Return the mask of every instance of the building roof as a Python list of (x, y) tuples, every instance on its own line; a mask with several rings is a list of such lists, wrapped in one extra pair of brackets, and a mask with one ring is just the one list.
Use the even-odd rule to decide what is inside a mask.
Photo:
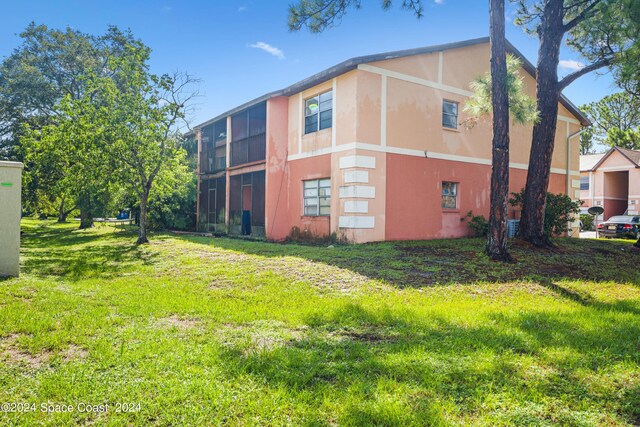
[(599, 154), (594, 154), (580, 155), (579, 163), (580, 165), (580, 171), (591, 171), (595, 165), (599, 162), (606, 153), (597, 153)]
[[(290, 96), (355, 69), (361, 64), (416, 55), (424, 54), (482, 44), (489, 43), (489, 37), (484, 37), (462, 41), (417, 48), (382, 53), (351, 58), (280, 90), (274, 91), (261, 96), (225, 112), (196, 126), (196, 129), (206, 126), (228, 116), (271, 98), (279, 96)], [(561, 93), (559, 102), (579, 119), (580, 123), (584, 126), (592, 125), (590, 121), (574, 104)], [(525, 70), (535, 78), (536, 72), (535, 66), (507, 40), (507, 50), (521, 60)]]
[[(632, 163), (636, 168), (640, 168), (640, 150), (632, 150), (619, 147), (614, 147), (605, 153), (590, 155), (580, 156), (580, 171), (595, 171), (613, 152), (618, 152)], [(587, 158), (591, 157), (594, 159), (584, 159), (584, 166), (583, 163), (583, 158)]]

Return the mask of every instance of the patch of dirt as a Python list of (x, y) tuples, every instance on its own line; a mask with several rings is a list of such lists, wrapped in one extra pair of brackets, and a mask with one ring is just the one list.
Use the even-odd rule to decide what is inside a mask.
[(88, 351), (72, 343), (68, 348), (61, 353), (64, 360), (69, 361), (82, 359), (86, 359), (88, 356)]
[(40, 354), (32, 354), (21, 350), (17, 342), (23, 334), (11, 334), (0, 339), (0, 349), (3, 361), (9, 364), (27, 366), (33, 369), (39, 368), (49, 360), (51, 353), (42, 351)]
[(72, 344), (64, 350), (58, 353), (43, 349), (39, 353), (35, 354), (30, 353), (21, 349), (18, 343), (23, 334), (11, 334), (0, 339), (0, 359), (11, 365), (26, 366), (32, 369), (38, 369), (45, 365), (58, 354), (59, 354), (66, 363), (75, 360), (84, 359), (88, 356), (88, 352), (84, 349), (74, 344)]
[(266, 320), (262, 320), (239, 324), (225, 324), (218, 328), (215, 333), (221, 344), (226, 347), (239, 348), (246, 355), (257, 352), (271, 351), (278, 348), (286, 346), (299, 341), (305, 336), (308, 329), (306, 326), (293, 328), (286, 326), (283, 322)]
[(158, 319), (156, 322), (157, 325), (163, 327), (183, 329), (184, 330), (193, 329), (200, 325), (197, 319), (186, 318), (182, 318), (178, 316), (174, 315), (172, 316)]

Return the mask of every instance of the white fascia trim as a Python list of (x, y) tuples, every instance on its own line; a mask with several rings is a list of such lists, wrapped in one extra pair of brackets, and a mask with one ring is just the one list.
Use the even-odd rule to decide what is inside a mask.
[(386, 136), (387, 138), (387, 76), (382, 75), (381, 78), (381, 120), (380, 139), (382, 147), (387, 145)]
[(298, 102), (298, 113), (299, 117), (298, 130), (298, 155), (302, 154), (302, 143), (303, 121), (303, 117), (304, 113), (303, 106), (302, 92), (299, 93)]
[(359, 70), (365, 71), (405, 81), (432, 88), (449, 92), (468, 97), (474, 94), (473, 92), (446, 85), (436, 82), (393, 71), (365, 64), (361, 64), (357, 66)]
[[(397, 154), (436, 159), (456, 161), (475, 164), (488, 165), (492, 164), (491, 159), (485, 159), (467, 156), (463, 156), (441, 153), (419, 150), (354, 142), (351, 143), (338, 145), (335, 149), (327, 148), (299, 154), (291, 155), (287, 156), (289, 161), (321, 155), (353, 150), (364, 150), (378, 152)], [(509, 168), (527, 170), (529, 165), (520, 163), (510, 162)], [(566, 170), (561, 168), (551, 168), (551, 173), (566, 175)], [(580, 176), (580, 171), (571, 171), (570, 175)], [(343, 167), (341, 162), (340, 168), (355, 167), (355, 166), (347, 166)], [(362, 158), (367, 156), (358, 156)], [(358, 167), (365, 167), (367, 166), (356, 166)]]
[(596, 170), (600, 171), (623, 171), (635, 169), (636, 167), (632, 165), (628, 165), (629, 166), (603, 167), (601, 167)]
[(336, 96), (337, 78), (334, 77), (332, 80), (332, 131), (332, 147), (336, 147), (336, 116), (337, 116), (335, 112), (336, 110)]
[(579, 125), (581, 124), (577, 119), (561, 115), (558, 115), (558, 120), (564, 121), (570, 123)]
[(344, 213), (368, 213), (368, 201), (364, 200), (349, 200), (344, 202)]
[(339, 227), (342, 228), (365, 229), (370, 229), (375, 228), (375, 217), (371, 216), (339, 216)]
[(339, 186), (339, 198), (362, 198), (375, 199), (375, 186), (353, 185), (346, 186)]

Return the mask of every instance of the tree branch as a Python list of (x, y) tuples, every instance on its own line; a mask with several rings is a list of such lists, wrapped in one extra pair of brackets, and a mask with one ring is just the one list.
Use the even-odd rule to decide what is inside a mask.
[(585, 67), (568, 75), (561, 79), (558, 83), (558, 87), (560, 91), (561, 91), (570, 84), (577, 79), (582, 76), (596, 70), (610, 65), (613, 58), (609, 57), (608, 58), (604, 58)]
[(563, 26), (564, 32), (568, 32), (581, 22), (590, 17), (593, 13), (596, 6), (601, 3), (601, 0), (596, 0), (588, 6), (581, 12), (571, 20)]

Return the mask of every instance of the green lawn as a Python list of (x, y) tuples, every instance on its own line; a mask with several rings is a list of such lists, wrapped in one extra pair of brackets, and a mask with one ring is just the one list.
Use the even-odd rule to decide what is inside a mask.
[[(133, 232), (115, 232), (110, 226), (81, 231), (71, 224), (24, 220), (21, 278), (0, 280), (0, 401), (35, 404), (35, 412), (15, 413), (0, 412), (0, 425), (364, 425), (487, 425), (640, 425), (640, 254), (630, 252), (632, 241), (559, 240), (557, 251), (528, 253), (523, 246), (511, 247), (517, 262), (506, 266), (485, 260), (480, 239), (372, 244), (331, 248), (155, 234), (150, 245), (135, 246)], [(42, 412), (41, 404), (73, 404), (74, 412)], [(78, 412), (79, 404), (109, 404), (108, 411), (99, 413)], [(130, 412), (116, 412), (118, 403), (140, 404)]]

